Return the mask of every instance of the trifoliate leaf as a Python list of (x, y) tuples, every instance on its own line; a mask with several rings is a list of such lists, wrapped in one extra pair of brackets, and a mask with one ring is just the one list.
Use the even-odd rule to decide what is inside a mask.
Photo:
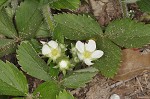
[(115, 22), (110, 23), (106, 30), (105, 35), (107, 35), (109, 39), (110, 39), (115, 43), (120, 46), (128, 48), (131, 48), (140, 47), (150, 42), (150, 25), (146, 25), (143, 23), (137, 22), (130, 19), (122, 19), (118, 20), (113, 21)]
[(38, 7), (38, 3), (39, 4), (36, 0), (24, 0), (26, 1), (22, 2), (20, 6), (16, 12), (16, 23), (19, 33), (20, 37), (24, 39), (29, 39), (35, 37), (36, 33), (36, 32), (39, 28), (42, 22), (43, 17), (41, 12)]
[(16, 43), (15, 40), (11, 39), (0, 39), (0, 57), (1, 57), (8, 54), (15, 52), (17, 45), (16, 47)]
[(58, 26), (55, 28), (58, 28), (66, 38), (73, 40), (83, 40), (87, 39), (92, 38), (98, 35), (102, 35), (102, 31), (99, 25), (95, 20), (88, 16), (83, 15), (82, 17), (82, 15), (66, 14), (58, 14), (60, 15), (55, 15), (54, 18), (57, 23)]
[(46, 23), (46, 22), (42, 24), (38, 30), (36, 34), (36, 38), (40, 38), (51, 37), (51, 34)]
[(59, 1), (57, 0), (36, 0), (41, 3), (40, 4), (41, 6), (45, 6), (43, 5), (48, 4), (52, 3), (56, 1)]
[(9, 3), (10, 3), (10, 0), (0, 0), (0, 9), (1, 9)]
[(1, 0), (0, 2), (0, 6), (1, 6), (7, 1), (9, 0)]
[(82, 73), (74, 73), (68, 77), (67, 77), (64, 79), (63, 79), (62, 83), (65, 87), (70, 88), (75, 88), (84, 87), (86, 84), (87, 83), (91, 80), (92, 80), (92, 76), (93, 77), (98, 73), (96, 72), (84, 72)]
[(54, 30), (53, 39), (57, 40), (58, 42), (63, 44), (64, 42), (64, 36), (61, 29), (60, 30), (61, 26), (62, 25), (58, 25)]
[(0, 34), (2, 34), (10, 38), (17, 38), (17, 34), (13, 24), (12, 19), (10, 19), (10, 18), (7, 14), (5, 10), (6, 9), (1, 9), (0, 12)]
[(98, 72), (98, 69), (97, 69), (93, 67), (88, 67), (88, 68), (77, 70), (73, 72), (80, 72), (78, 73), (87, 72)]
[(80, 4), (80, 0), (58, 0), (52, 3), (50, 3), (50, 7), (56, 9), (69, 9), (74, 10), (78, 8)]
[(30, 43), (37, 53), (41, 53), (42, 45), (42, 44), (35, 39), (33, 39), (29, 40)]
[(96, 43), (97, 43), (97, 49), (99, 49), (103, 51), (104, 51), (104, 55), (98, 60), (95, 62), (94, 66), (98, 69), (99, 69), (101, 73), (105, 76), (110, 78), (110, 77), (112, 78), (117, 72), (121, 59), (121, 49), (116, 45), (108, 39), (106, 38), (102, 38), (104, 39), (98, 39)]
[(56, 99), (56, 95), (58, 95), (61, 90), (60, 86), (57, 82), (53, 81), (48, 81), (50, 82), (46, 82), (44, 83), (39, 86), (38, 87), (33, 93), (33, 94), (36, 98), (34, 99)]
[(17, 55), (18, 53), (17, 59), (19, 60), (19, 64), (23, 67), (21, 68), (30, 75), (39, 79), (46, 80), (46, 81), (51, 79), (48, 73), (49, 68), (48, 67), (44, 61), (40, 58), (35, 50), (32, 46), (28, 41), (24, 41), (24, 43), (23, 41), (19, 47), (18, 46)]
[(28, 86), (27, 81), (25, 77), (22, 72), (17, 69), (14, 65), (8, 62), (4, 63), (5, 62), (0, 61), (0, 72), (1, 70), (0, 75), (0, 95), (5, 95), (20, 96), (25, 96), (28, 92)]
[(137, 1), (137, 3), (141, 11), (142, 10), (144, 12), (150, 13), (150, 0), (141, 0)]
[(70, 94), (72, 93), (70, 93), (65, 90), (62, 91), (64, 92), (60, 92), (58, 96), (57, 95), (56, 99), (74, 99), (73, 95)]

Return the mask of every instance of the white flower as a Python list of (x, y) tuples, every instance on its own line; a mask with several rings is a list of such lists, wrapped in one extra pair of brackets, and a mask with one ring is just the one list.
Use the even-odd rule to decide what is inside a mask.
[(76, 46), (78, 58), (82, 61), (84, 61), (86, 65), (90, 65), (88, 66), (95, 64), (91, 62), (91, 61), (99, 58), (102, 57), (103, 53), (104, 55), (104, 52), (100, 50), (96, 50), (96, 44), (94, 40), (89, 40), (88, 43), (82, 43), (81, 41), (77, 41)]
[(58, 65), (59, 65), (60, 70), (65, 70), (69, 68), (69, 61), (63, 60), (61, 60)]
[(69, 60), (61, 59), (63, 60), (59, 61), (58, 65), (59, 69), (63, 72), (64, 76), (66, 74), (66, 70), (68, 70), (71, 65)]
[(61, 49), (57, 42), (56, 42), (52, 40), (47, 43), (42, 41), (41, 42), (43, 45), (42, 50), (42, 54), (46, 56), (51, 58), (51, 59), (55, 61), (57, 58), (61, 56)]
[(112, 94), (114, 95), (111, 95), (110, 99), (120, 99), (120, 96), (116, 94)]

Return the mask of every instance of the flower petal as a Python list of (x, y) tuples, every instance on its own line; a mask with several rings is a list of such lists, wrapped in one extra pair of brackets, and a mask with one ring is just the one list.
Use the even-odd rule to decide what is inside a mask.
[(43, 41), (41, 41), (39, 42), (43, 44), (43, 45), (47, 43)]
[(82, 60), (83, 60), (83, 55), (79, 53), (77, 53), (79, 59)]
[(93, 60), (87, 59), (84, 60), (85, 64), (89, 66), (95, 64), (91, 62)]
[(53, 48), (54, 48), (54, 49), (58, 47), (58, 43), (52, 40), (48, 42), (48, 45)]
[(84, 43), (80, 42), (82, 41), (77, 41), (76, 46), (77, 50), (81, 53), (85, 52), (84, 51)]
[(90, 52), (94, 52), (92, 51), (96, 50), (96, 44), (94, 40), (89, 40), (88, 43), (85, 44), (85, 49)]
[(43, 44), (42, 50), (42, 54), (45, 55), (50, 53), (51, 51), (50, 47), (49, 46), (45, 44), (44, 46)]
[(99, 58), (103, 56), (104, 52), (100, 50), (97, 50), (93, 52), (91, 57), (94, 58)]

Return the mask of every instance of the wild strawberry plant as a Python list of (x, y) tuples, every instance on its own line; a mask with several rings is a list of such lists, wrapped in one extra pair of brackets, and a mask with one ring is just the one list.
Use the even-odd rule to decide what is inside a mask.
[[(1, 57), (7, 54), (14, 53), (16, 52), (18, 63), (21, 67), (22, 70), (18, 69), (13, 63), (0, 61), (0, 95), (8, 95), (17, 97), (22, 96), (17, 99), (25, 99), (23, 98), (32, 99), (75, 99), (67, 90), (67, 88), (74, 88), (84, 87), (86, 83), (90, 81), (98, 72), (109, 78), (113, 78), (117, 71), (121, 62), (121, 52), (122, 48), (136, 48), (141, 46), (150, 42), (150, 25), (139, 22), (126, 18), (116, 20), (112, 22), (104, 29), (99, 26), (98, 22), (87, 15), (74, 14), (68, 13), (52, 14), (50, 8), (57, 9), (68, 9), (73, 10), (78, 8), (80, 4), (79, 0), (14, 0), (2, 0), (0, 3), (1, 7), (0, 16), (0, 33), (1, 37), (0, 42), (0, 55)], [(29, 93), (29, 87), (27, 81), (26, 74), (41, 80), (44, 82), (36, 88), (33, 93)], [(36, 38), (46, 38), (43, 40), (39, 40)]]

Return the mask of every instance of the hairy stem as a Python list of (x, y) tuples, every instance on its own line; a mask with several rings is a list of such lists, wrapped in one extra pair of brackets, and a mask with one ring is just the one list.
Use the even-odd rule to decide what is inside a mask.
[(119, 0), (121, 7), (123, 15), (123, 17), (128, 17), (128, 13), (127, 4), (125, 1), (126, 0)]
[(43, 14), (46, 21), (48, 25), (48, 27), (52, 33), (55, 27), (54, 21), (52, 15), (49, 5), (45, 5), (42, 10), (43, 10)]

